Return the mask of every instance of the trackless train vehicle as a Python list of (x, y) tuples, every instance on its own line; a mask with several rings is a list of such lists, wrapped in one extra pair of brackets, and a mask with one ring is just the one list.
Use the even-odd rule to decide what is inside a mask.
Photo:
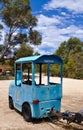
[[(26, 121), (31, 121), (31, 119), (36, 118), (42, 118), (48, 116), (52, 116), (52, 114), (50, 112), (51, 108), (53, 108), (55, 112), (56, 111), (60, 111), (61, 106), (62, 90), (62, 74), (63, 62), (61, 58), (59, 56), (55, 55), (40, 55), (36, 56), (33, 56), (21, 58), (15, 61), (15, 80), (10, 83), (9, 90), (9, 108), (12, 109), (14, 108), (21, 112), (23, 116)], [(57, 70), (60, 76), (56, 78), (56, 76)], [(55, 72), (54, 70), (55, 68)], [(53, 74), (53, 78), (52, 76)]]

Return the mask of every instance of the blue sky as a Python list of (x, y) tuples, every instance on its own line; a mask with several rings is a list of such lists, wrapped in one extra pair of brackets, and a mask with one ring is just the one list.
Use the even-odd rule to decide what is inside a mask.
[[(36, 53), (37, 51), (41, 54), (52, 54), (57, 50), (61, 43), (62, 42), (67, 40), (72, 37), (76, 37), (83, 41), (83, 0), (30, 0), (31, 2), (32, 14), (37, 17), (38, 21), (38, 23), (36, 27), (34, 28), (37, 30), (41, 33), (42, 37), (42, 44), (38, 46), (33, 46)], [(4, 29), (2, 32), (4, 37)], [(4, 38), (3, 36), (3, 38), (2, 41)]]
[(60, 43), (64, 41), (69, 39), (71, 37), (76, 37), (83, 41), (83, 0), (31, 0), (32, 13), (36, 16), (38, 20), (38, 24), (36, 28), (42, 35), (42, 44), (40, 46), (34, 47), (36, 52), (37, 51), (40, 52), (42, 54), (50, 54), (54, 53), (56, 49), (60, 46)]

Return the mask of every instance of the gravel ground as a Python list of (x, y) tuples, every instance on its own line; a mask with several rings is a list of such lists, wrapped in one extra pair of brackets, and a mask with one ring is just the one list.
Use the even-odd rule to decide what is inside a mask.
[[(36, 121), (32, 123), (25, 122), (21, 114), (20, 115), (17, 111), (13, 110), (10, 110), (8, 106), (8, 91), (9, 83), (12, 81), (8, 81), (6, 80), (4, 81), (0, 81), (0, 130), (55, 130), (53, 129), (58, 130), (66, 130), (64, 129), (73, 130), (83, 130), (83, 123), (80, 125), (74, 124), (76, 123), (72, 123), (68, 126), (65, 121), (64, 123), (61, 119), (61, 122), (58, 122), (54, 124), (48, 121), (48, 119), (44, 119)], [(76, 111), (83, 110), (83, 80), (79, 80), (69, 79), (64, 78), (63, 81), (63, 91), (62, 106), (61, 111), (68, 110), (78, 112)], [(44, 78), (45, 80), (45, 77)]]

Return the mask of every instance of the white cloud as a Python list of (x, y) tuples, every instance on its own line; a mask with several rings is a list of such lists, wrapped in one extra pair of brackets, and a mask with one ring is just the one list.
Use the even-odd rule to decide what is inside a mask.
[(48, 17), (44, 15), (40, 14), (42, 15), (37, 16), (38, 20), (38, 24), (42, 25), (41, 24), (44, 26), (48, 26), (52, 24), (56, 24), (60, 23), (60, 20), (56, 17), (53, 15), (52, 17)]
[[(60, 43), (64, 41), (69, 39), (71, 37), (78, 37), (79, 39), (83, 39), (83, 29), (82, 25), (81, 27), (73, 25), (72, 23), (71, 25), (71, 20), (69, 21), (66, 20), (64, 16), (68, 17), (69, 19), (70, 17), (69, 13), (68, 15), (64, 12), (62, 12), (63, 17), (57, 15), (53, 15), (50, 17), (46, 16), (42, 14), (41, 15), (37, 15), (38, 22), (38, 26), (36, 28), (42, 35), (42, 44), (39, 46), (34, 46), (34, 49), (36, 53), (37, 51), (42, 54), (53, 54), (55, 50), (59, 47)], [(2, 32), (3, 36), (5, 35), (4, 31), (5, 33), (4, 29)], [(58, 26), (56, 25), (60, 25), (60, 27)], [(69, 22), (70, 24), (67, 23)], [(67, 24), (69, 25), (66, 25)], [(65, 25), (67, 26), (64, 26)]]
[(53, 10), (57, 8), (65, 8), (69, 10), (73, 11), (77, 13), (81, 13), (79, 12), (83, 13), (83, 0), (50, 0), (50, 1), (42, 7), (46, 10)]
[[(56, 23), (62, 24), (61, 23), (63, 22), (64, 24), (65, 18), (62, 18), (59, 16), (60, 17), (56, 16), (49, 17), (42, 15), (38, 15), (40, 16), (37, 16), (39, 23), (38, 21), (38, 25), (36, 29), (41, 33), (42, 33), (42, 44), (40, 46), (34, 47), (35, 49), (35, 51), (39, 51), (42, 54), (54, 53), (55, 50), (59, 47), (60, 43), (64, 41), (69, 39), (71, 37), (78, 37), (79, 39), (83, 39), (82, 36), (83, 38), (83, 29), (78, 26), (78, 27), (74, 25), (70, 25), (65, 27), (59, 28)], [(56, 22), (56, 19), (58, 19), (58, 22)], [(55, 21), (54, 19), (55, 17)]]
[(62, 12), (60, 13), (64, 16), (67, 16), (66, 12)]

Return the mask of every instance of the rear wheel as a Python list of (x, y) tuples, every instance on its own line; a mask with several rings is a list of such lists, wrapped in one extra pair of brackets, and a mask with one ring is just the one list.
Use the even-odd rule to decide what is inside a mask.
[(9, 97), (9, 107), (10, 109), (14, 109), (13, 101), (11, 97)]
[(26, 121), (30, 122), (32, 119), (31, 112), (30, 105), (26, 104), (24, 104), (22, 108), (22, 114), (25, 120)]

